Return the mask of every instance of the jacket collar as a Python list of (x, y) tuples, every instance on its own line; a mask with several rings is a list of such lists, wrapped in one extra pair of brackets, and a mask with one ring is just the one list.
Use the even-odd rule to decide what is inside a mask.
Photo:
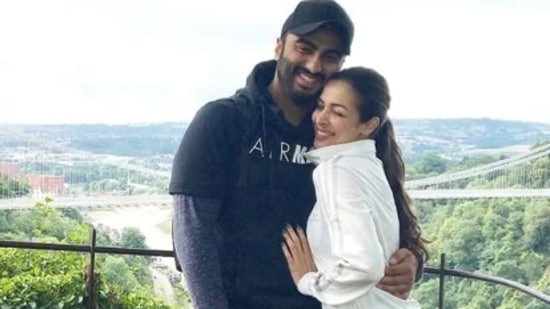
[(262, 104), (269, 103), (266, 105), (276, 107), (276, 106), (268, 90), (268, 88), (272, 81), (274, 77), (276, 68), (276, 61), (274, 60), (267, 61), (261, 62), (255, 65), (252, 71), (247, 78), (246, 83), (246, 88), (248, 95), (252, 102), (260, 103)]
[(352, 142), (327, 146), (315, 149), (305, 153), (306, 158), (317, 165), (323, 162), (331, 159), (337, 156), (342, 155), (352, 155), (361, 154), (372, 155), (376, 155), (376, 150), (375, 141), (371, 139), (365, 139)]

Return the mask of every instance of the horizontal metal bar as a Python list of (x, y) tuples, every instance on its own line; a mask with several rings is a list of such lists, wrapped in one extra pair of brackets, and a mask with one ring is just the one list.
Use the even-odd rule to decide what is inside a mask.
[[(66, 251), (88, 253), (92, 252), (89, 245), (78, 245), (50, 243), (27, 242), (15, 241), (6, 241), (0, 240), (0, 248), (8, 248), (31, 249), (43, 250)], [(147, 249), (130, 248), (106, 246), (95, 246), (95, 253), (119, 254), (149, 256), (170, 257), (174, 257), (173, 251), (169, 250)]]
[[(445, 269), (443, 271), (444, 275), (482, 281), (490, 283), (502, 285), (522, 292), (528, 295), (536, 298), (550, 305), (550, 296), (534, 289), (508, 279), (482, 274), (465, 271)], [(89, 253), (91, 249), (89, 245), (60, 244), (54, 243), (44, 243), (0, 240), (0, 248), (7, 248), (30, 249), (43, 250), (66, 251)], [(166, 257), (174, 257), (174, 252), (170, 250), (145, 249), (102, 246), (97, 246), (94, 251), (98, 253), (115, 254)], [(440, 274), (441, 270), (437, 268), (426, 266), (423, 271), (428, 274)]]
[[(538, 299), (550, 305), (550, 296), (543, 293), (542, 292), (524, 285), (520, 283), (507, 279), (499, 277), (459, 270), (445, 269), (443, 271), (444, 275), (455, 277), (464, 278), (474, 280), (482, 281), (495, 284), (503, 285), (522, 292)], [(440, 274), (441, 270), (439, 268), (429, 267), (425, 267), (423, 272), (430, 274)]]

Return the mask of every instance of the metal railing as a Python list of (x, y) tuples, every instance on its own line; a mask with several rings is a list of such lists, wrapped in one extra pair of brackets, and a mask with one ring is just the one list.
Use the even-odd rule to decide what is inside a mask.
[[(86, 245), (82, 245), (13, 241), (0, 240), (0, 248), (32, 249), (39, 250), (44, 250), (65, 251), (86, 253), (90, 255), (90, 260), (88, 272), (88, 279), (86, 283), (87, 296), (85, 305), (87, 309), (95, 309), (96, 305), (93, 296), (95, 293), (95, 255), (98, 253), (131, 255), (138, 256), (167, 257), (173, 257), (173, 251), (169, 250), (142, 249), (102, 246), (96, 246), (96, 229), (90, 228), (90, 242)], [(440, 263), (439, 267), (425, 267), (423, 273), (439, 275), (438, 308), (444, 308), (445, 284), (445, 277), (449, 276), (481, 281), (504, 286), (521, 292), (527, 295), (535, 298), (547, 304), (550, 304), (550, 295), (547, 295), (542, 292), (519, 283), (507, 279), (494, 276), (452, 269), (445, 268), (445, 253), (440, 256)]]
[(527, 295), (538, 299), (546, 304), (550, 304), (550, 296), (542, 292), (527, 286), (511, 280), (495, 276), (453, 269), (447, 269), (445, 266), (445, 254), (443, 253), (440, 257), (440, 264), (439, 268), (433, 267), (424, 267), (424, 273), (439, 275), (439, 289), (438, 308), (444, 308), (444, 290), (445, 276), (463, 278), (472, 280), (481, 281), (504, 286), (521, 292)]

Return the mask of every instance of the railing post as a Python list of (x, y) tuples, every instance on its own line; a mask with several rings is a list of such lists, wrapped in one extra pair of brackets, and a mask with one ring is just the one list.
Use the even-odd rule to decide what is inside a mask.
[(445, 253), (440, 254), (440, 262), (439, 283), (439, 290), (438, 307), (439, 309), (443, 309), (444, 307), (444, 289), (445, 271), (446, 267), (445, 266)]
[(96, 238), (96, 230), (92, 225), (90, 228), (90, 262), (88, 266), (88, 274), (87, 278), (88, 280), (86, 284), (88, 297), (87, 296), (87, 300), (86, 309), (96, 309), (95, 294), (95, 260)]

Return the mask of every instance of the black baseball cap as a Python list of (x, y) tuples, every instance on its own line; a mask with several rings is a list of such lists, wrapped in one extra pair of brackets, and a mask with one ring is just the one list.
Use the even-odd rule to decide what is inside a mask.
[(344, 43), (344, 52), (349, 56), (354, 33), (354, 26), (351, 20), (343, 8), (336, 2), (332, 0), (304, 0), (299, 2), (295, 9), (287, 19), (282, 27), (281, 36), (289, 32), (299, 36), (305, 35), (317, 29), (322, 26), (327, 24), (334, 25), (336, 30), (342, 35)]

